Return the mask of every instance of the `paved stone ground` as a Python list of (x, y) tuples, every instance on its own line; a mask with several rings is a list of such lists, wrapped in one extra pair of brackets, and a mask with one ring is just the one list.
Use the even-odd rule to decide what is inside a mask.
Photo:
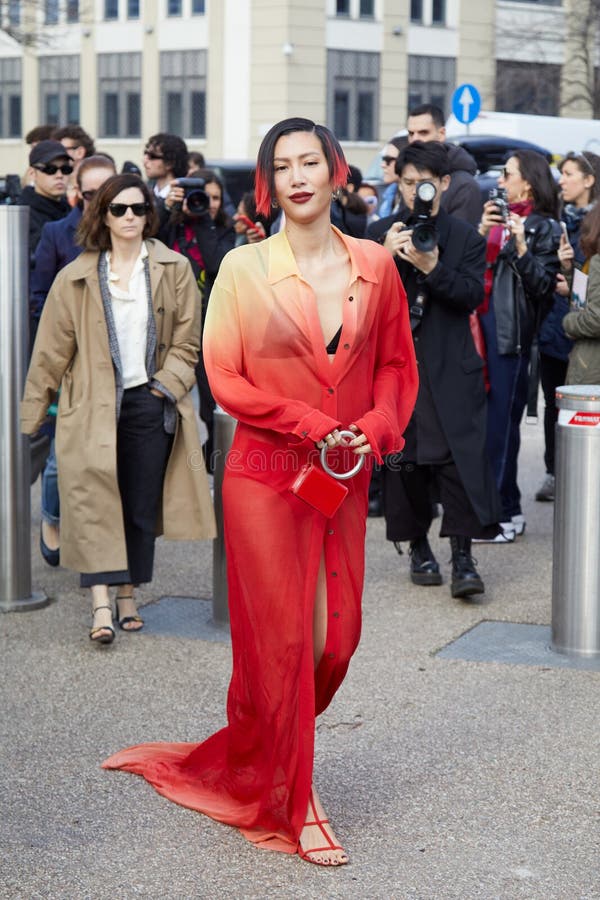
[[(600, 770), (599, 765), (600, 675), (598, 671), (441, 658), (436, 652), (485, 620), (546, 625), (550, 624), (552, 505), (535, 503), (532, 496), (542, 477), (542, 428), (523, 426), (522, 481), (528, 532), (512, 546), (477, 546), (476, 554), (488, 589), (482, 603), (469, 605), (451, 599), (448, 587), (420, 588), (410, 585), (407, 560), (385, 542), (383, 520), (369, 520), (363, 638), (343, 687), (317, 726), (316, 777), (325, 805), (351, 858), (350, 866), (325, 871), (293, 857), (256, 850), (231, 829), (161, 799), (141, 778), (99, 769), (101, 759), (121, 747), (147, 740), (200, 740), (222, 726), (230, 665), (229, 643), (151, 629), (138, 636), (120, 634), (112, 647), (100, 649), (88, 641), (89, 605), (72, 572), (46, 568), (38, 554), (39, 487), (32, 492), (33, 583), (53, 596), (54, 602), (42, 611), (0, 615), (0, 897), (7, 900), (186, 900), (190, 898), (309, 898), (456, 900), (589, 900), (600, 897)], [(154, 605), (161, 596), (197, 597), (198, 620), (210, 619), (211, 546), (159, 542), (155, 582), (142, 601)], [(447, 542), (434, 542), (446, 575), (449, 571)]]

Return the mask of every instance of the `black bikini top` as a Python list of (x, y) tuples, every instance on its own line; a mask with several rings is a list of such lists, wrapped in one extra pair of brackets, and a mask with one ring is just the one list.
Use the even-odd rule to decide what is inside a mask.
[(340, 327), (334, 336), (326, 347), (326, 353), (329, 355), (335, 354), (337, 350), (342, 331), (342, 325)]

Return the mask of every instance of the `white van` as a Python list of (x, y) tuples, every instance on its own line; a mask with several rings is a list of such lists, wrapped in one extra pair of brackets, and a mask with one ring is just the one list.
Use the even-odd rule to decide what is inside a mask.
[(446, 123), (447, 140), (451, 140), (466, 134), (475, 135), (501, 135), (530, 141), (548, 148), (556, 159), (564, 157), (569, 151), (590, 151), (600, 155), (600, 120), (518, 114), (489, 111), (481, 111), (476, 119), (467, 127), (451, 114)]

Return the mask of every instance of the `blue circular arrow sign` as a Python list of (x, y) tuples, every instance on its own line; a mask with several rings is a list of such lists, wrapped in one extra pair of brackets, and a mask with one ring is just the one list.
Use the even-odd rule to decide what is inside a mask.
[(477, 117), (481, 108), (481, 97), (477, 89), (471, 84), (466, 83), (457, 87), (452, 97), (452, 111), (457, 120), (464, 124), (468, 124), (474, 121)]

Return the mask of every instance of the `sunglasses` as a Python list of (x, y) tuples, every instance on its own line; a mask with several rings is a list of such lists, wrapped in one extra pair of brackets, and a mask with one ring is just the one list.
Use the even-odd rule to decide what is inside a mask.
[(45, 174), (50, 175), (55, 175), (59, 171), (64, 175), (72, 174), (73, 170), (73, 166), (66, 164), (59, 166), (52, 164), (48, 164), (46, 165), (42, 165), (34, 166), (37, 170)]
[(391, 165), (390, 164), (395, 162), (397, 158), (398, 157), (386, 156), (382, 156), (381, 158), (383, 163), (387, 165)]
[(95, 190), (91, 190), (81, 191), (81, 195), (84, 200), (88, 202), (90, 202), (96, 194), (97, 192), (96, 188)]
[(108, 205), (108, 209), (113, 216), (119, 218), (124, 216), (129, 208), (135, 216), (140, 217), (145, 216), (149, 208), (148, 204), (144, 202), (140, 202), (138, 203), (127, 204), (121, 203), (111, 203)]
[(509, 177), (517, 173), (509, 171), (506, 166), (501, 169), (501, 173), (502, 177), (506, 180)]
[(164, 156), (148, 149), (144, 149), (144, 155), (150, 159), (153, 160), (161, 160), (165, 158)]
[(569, 151), (565, 156), (563, 162), (566, 160), (570, 160), (575, 161), (582, 164), (587, 170), (590, 174), (595, 175), (594, 170), (590, 162), (584, 154), (573, 151)]

